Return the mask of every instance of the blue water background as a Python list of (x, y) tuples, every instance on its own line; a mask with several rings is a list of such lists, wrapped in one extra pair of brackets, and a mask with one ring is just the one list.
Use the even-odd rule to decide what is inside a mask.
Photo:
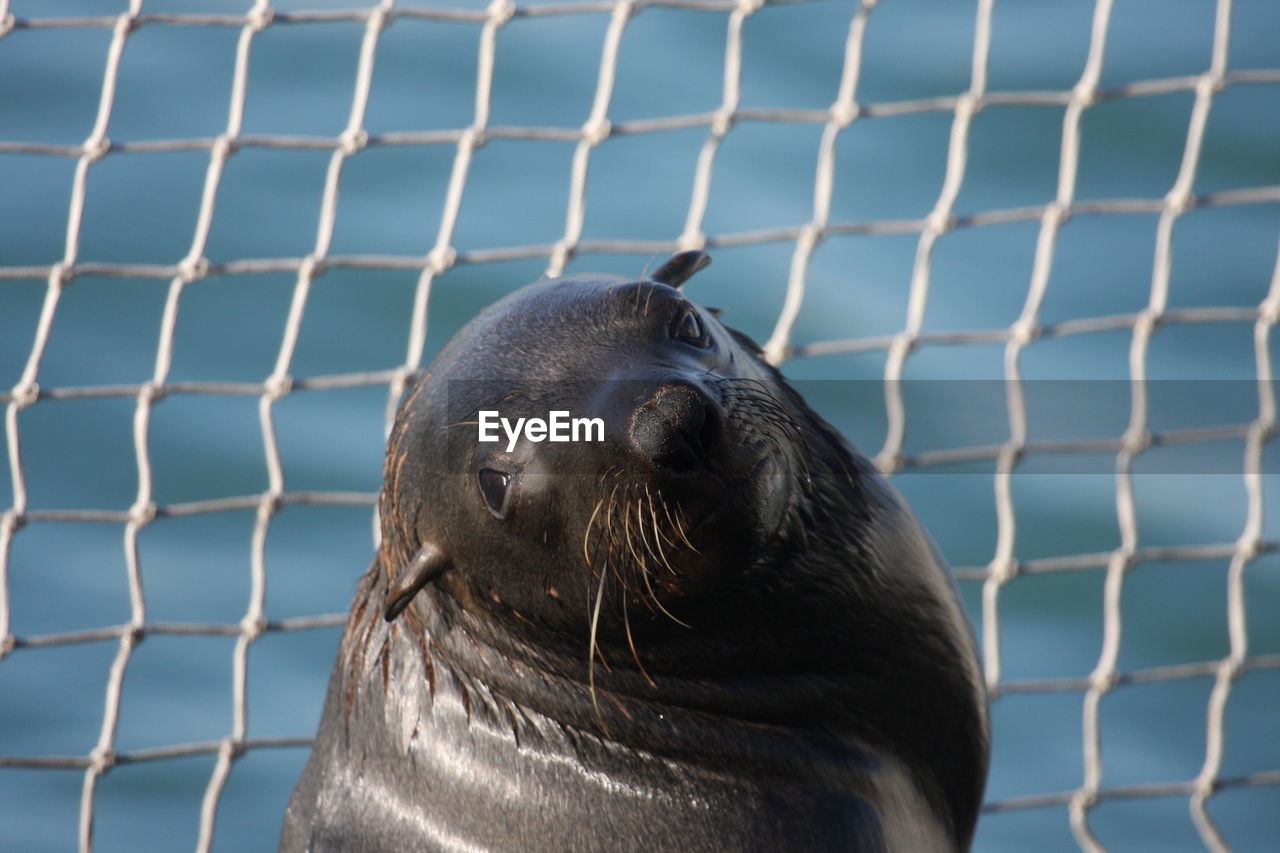
[[(117, 142), (211, 137), (224, 130), (238, 28), (144, 25), (127, 40), (109, 136)], [(127, 623), (130, 612), (120, 525), (32, 522), (14, 536), (8, 582), (13, 634), (27, 637)], [(209, 154), (112, 153), (90, 168), (79, 260), (172, 264), (188, 253)], [(138, 493), (130, 398), (42, 400), (18, 415), (30, 509), (128, 509)], [(63, 295), (37, 381), (45, 389), (138, 383), (151, 377), (168, 279), (80, 275)], [(254, 39), (244, 133), (336, 137), (346, 125), (363, 23), (275, 23)], [(232, 637), (151, 636), (134, 652), (124, 683), (117, 751), (224, 738), (231, 730)], [(110, 29), (17, 29), (0, 39), (0, 141), (79, 145), (93, 127)], [(0, 756), (87, 755), (97, 741), (114, 641), (16, 650), (0, 662)], [(253, 510), (160, 519), (142, 530), (139, 547), (150, 621), (236, 624), (248, 602)], [(261, 493), (268, 487), (256, 397), (173, 395), (155, 407), (149, 437), (157, 504)], [(589, 114), (608, 13), (513, 19), (498, 35), (491, 125), (579, 127)], [(206, 255), (214, 261), (305, 256), (313, 247), (328, 152), (244, 148), (227, 163)], [(331, 253), (422, 255), (435, 245), (453, 145), (367, 148), (346, 163)], [(261, 381), (272, 371), (296, 277), (273, 273), (206, 277), (183, 294), (170, 381)], [(381, 36), (365, 127), (371, 134), (466, 127), (472, 119), (479, 25), (400, 19)], [(404, 363), (416, 272), (332, 269), (314, 282), (290, 372), (295, 378), (392, 368)], [(647, 8), (626, 28), (609, 116), (615, 122), (718, 109), (727, 13)], [(584, 238), (673, 241), (683, 229), (703, 128), (610, 138), (592, 154)], [(924, 217), (935, 205), (944, 176), (951, 114), (929, 113), (858, 121), (840, 138), (832, 222)], [(453, 244), (459, 251), (548, 243), (563, 236), (573, 143), (494, 140), (475, 155)], [(821, 125), (742, 122), (729, 134), (718, 157), (704, 230), (714, 235), (808, 223)], [(1124, 583), (1121, 672), (1227, 655), (1226, 560), (1141, 563)], [(795, 343), (893, 334), (903, 329), (917, 235), (832, 237), (815, 252)], [(291, 393), (273, 408), (288, 490), (375, 492), (379, 484), (387, 393), (382, 387)], [(1192, 780), (1203, 764), (1210, 677), (1122, 686), (1102, 700), (1103, 787)], [(269, 619), (344, 611), (373, 548), (368, 507), (287, 506), (272, 520), (265, 546)], [(859, 100), (872, 104), (959, 93), (968, 87), (975, 3), (885, 0), (870, 15)], [(1242, 441), (1202, 449), (1156, 448), (1139, 459), (1135, 486), (1141, 546), (1233, 543), (1245, 526)], [(1000, 596), (1004, 681), (1088, 676), (1102, 648), (1102, 570), (1018, 577)], [(818, 2), (763, 9), (744, 26), (743, 107), (825, 108), (835, 99), (852, 2)], [(1178, 174), (1193, 93), (1102, 102), (1085, 113), (1077, 199), (1162, 198)], [(1176, 224), (1169, 308), (1258, 305), (1275, 266), (1280, 204), (1194, 209)], [(1041, 323), (1140, 311), (1149, 299), (1156, 216), (1079, 216), (1062, 228)], [(1038, 223), (956, 229), (937, 242), (925, 332), (1004, 328), (1018, 317), (1027, 293)], [(94, 849), (108, 851), (191, 849), (214, 755), (116, 766), (99, 782)], [(1042, 204), (1055, 196), (1062, 107), (994, 107), (975, 117), (957, 214)], [(1082, 784), (1082, 691), (1006, 695), (993, 706), (994, 750), (989, 799), (1071, 790)], [(1067, 474), (1043, 471), (1016, 476), (1017, 557), (1026, 559), (1108, 551), (1119, 545), (1112, 457), (1101, 453)], [(1092, 3), (996, 3), (989, 89), (1067, 91), (1078, 79), (1087, 50)], [(1209, 65), (1214, 2), (1118, 0), (1102, 86), (1202, 73)], [(338, 630), (267, 633), (249, 651), (249, 736), (309, 736), (317, 721)], [(1237, 85), (1216, 96), (1194, 188), (1198, 194), (1280, 184), (1280, 85)], [(74, 159), (0, 152), (0, 266), (47, 265), (62, 258)], [(907, 472), (896, 480), (955, 567), (982, 567), (993, 557), (997, 532), (991, 462)], [(783, 302), (792, 243), (721, 249), (688, 291), (758, 340), (769, 337)], [(0, 851), (74, 850), (82, 771), (0, 769)], [(305, 749), (253, 750), (235, 764), (219, 805), (215, 850), (270, 850)], [(1149, 374), (1159, 380), (1251, 380), (1256, 373), (1251, 322), (1164, 326), (1151, 342)], [(1245, 673), (1228, 705), (1224, 778), (1280, 769), (1280, 669)], [(810, 400), (869, 454), (884, 442), (884, 411), (834, 380), (878, 380), (884, 352), (789, 362)], [(1113, 850), (1201, 850), (1183, 796), (1106, 802), (1091, 814), (1097, 837)], [(546, 259), (456, 266), (434, 284), (427, 354), (488, 302), (543, 273)], [(1002, 441), (1008, 430), (998, 397), (981, 404), (937, 390), (909, 404), (907, 452)], [(1030, 379), (1122, 380), (1128, 376), (1128, 330), (1037, 340), (1022, 357)], [(1225, 789), (1209, 806), (1235, 850), (1271, 850), (1280, 836), (1280, 788)], [(31, 348), (46, 285), (39, 279), (0, 280), (0, 389), (17, 383)], [(985, 816), (977, 850), (1076, 850), (1063, 805)], [(1111, 408), (1047, 393), (1046, 409), (1031, 408), (1032, 438), (1119, 436), (1127, 422), (1123, 392)], [(1280, 68), (1280, 7), (1268, 0), (1234, 3), (1230, 69)], [(1249, 654), (1280, 654), (1280, 558), (1267, 554), (1246, 569)], [(990, 379), (1002, 376), (1003, 344), (923, 347), (907, 363), (910, 379)], [(1229, 417), (1182, 381), (1152, 411), (1153, 429), (1250, 421), (1249, 394)], [(115, 0), (14, 0), (18, 18), (120, 13)], [(580, 255), (568, 269), (634, 275), (656, 259), (649, 253)], [(247, 1), (147, 2), (144, 11), (244, 12)], [(1276, 540), (1276, 478), (1267, 475), (1265, 540)], [(8, 458), (0, 459), (0, 510), (13, 505)], [(297, 0), (274, 8), (347, 8), (351, 3)], [(979, 628), (980, 586), (961, 586)]]

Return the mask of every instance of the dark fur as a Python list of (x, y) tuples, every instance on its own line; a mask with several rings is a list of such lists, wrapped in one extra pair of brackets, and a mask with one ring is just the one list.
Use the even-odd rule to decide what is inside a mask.
[[(925, 532), (889, 485), (763, 361), (754, 343), (695, 308), (707, 346), (672, 337), (691, 304), (667, 284), (577, 276), (530, 286), (487, 310), (453, 338), (404, 402), (390, 441), (381, 504), (383, 545), (358, 590), (338, 655), (316, 744), (287, 811), (280, 850), (963, 850), (970, 844), (984, 787), (987, 759), (987, 710), (971, 638), (950, 582)], [(485, 406), (527, 415), (557, 408), (606, 417), (605, 444), (524, 445), (512, 454), (476, 442), (474, 411)], [(508, 518), (486, 511), (475, 478), (485, 466), (506, 466), (518, 486)], [(390, 587), (404, 587), (406, 566), (425, 552), (435, 561), (425, 583), (394, 621), (386, 621)], [(678, 285), (705, 262), (678, 257), (658, 271)]]

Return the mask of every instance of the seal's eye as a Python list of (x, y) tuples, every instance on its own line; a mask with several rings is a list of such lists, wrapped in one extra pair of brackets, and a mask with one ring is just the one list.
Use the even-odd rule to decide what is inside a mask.
[(479, 471), (478, 479), (480, 490), (487, 506), (492, 514), (499, 519), (504, 518), (506, 513), (509, 493), (510, 475), (493, 469), (486, 469)]
[(705, 329), (695, 310), (691, 308), (677, 316), (671, 327), (671, 336), (675, 339), (705, 349), (709, 344)]

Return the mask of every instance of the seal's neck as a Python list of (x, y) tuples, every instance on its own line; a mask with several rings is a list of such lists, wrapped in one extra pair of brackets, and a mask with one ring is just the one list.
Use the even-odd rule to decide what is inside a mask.
[[(829, 707), (829, 686), (818, 679), (793, 674), (709, 680), (653, 672), (647, 677), (634, 668), (598, 666), (592, 678), (583, 659), (521, 644), (479, 619), (435, 586), (423, 591), (404, 615), (419, 623), (368, 624), (370, 645), (359, 669), (348, 672), (349, 685), (358, 707), (366, 690), (398, 690), (395, 706), (407, 721), (432, 718), (452, 726), (510, 727), (518, 743), (522, 726), (536, 720), (535, 728), (558, 727), (598, 749), (624, 749), (635, 753), (698, 763), (723, 773), (740, 766), (744, 773), (776, 773), (783, 776), (812, 771), (814, 755), (827, 756), (817, 763), (830, 763), (830, 773), (847, 773), (849, 764), (875, 763), (874, 751), (835, 731), (801, 724), (807, 709)], [(388, 679), (378, 661), (421, 661)], [(405, 681), (417, 681), (418, 687), (408, 688)]]

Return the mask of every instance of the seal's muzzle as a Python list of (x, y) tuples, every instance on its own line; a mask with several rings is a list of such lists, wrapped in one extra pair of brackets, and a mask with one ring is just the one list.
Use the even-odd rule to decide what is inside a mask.
[(636, 408), (630, 420), (629, 437), (633, 448), (654, 465), (677, 472), (706, 466), (710, 455), (714, 451), (719, 434), (719, 415), (717, 407), (702, 391), (686, 383), (671, 383), (661, 386), (651, 397)]

